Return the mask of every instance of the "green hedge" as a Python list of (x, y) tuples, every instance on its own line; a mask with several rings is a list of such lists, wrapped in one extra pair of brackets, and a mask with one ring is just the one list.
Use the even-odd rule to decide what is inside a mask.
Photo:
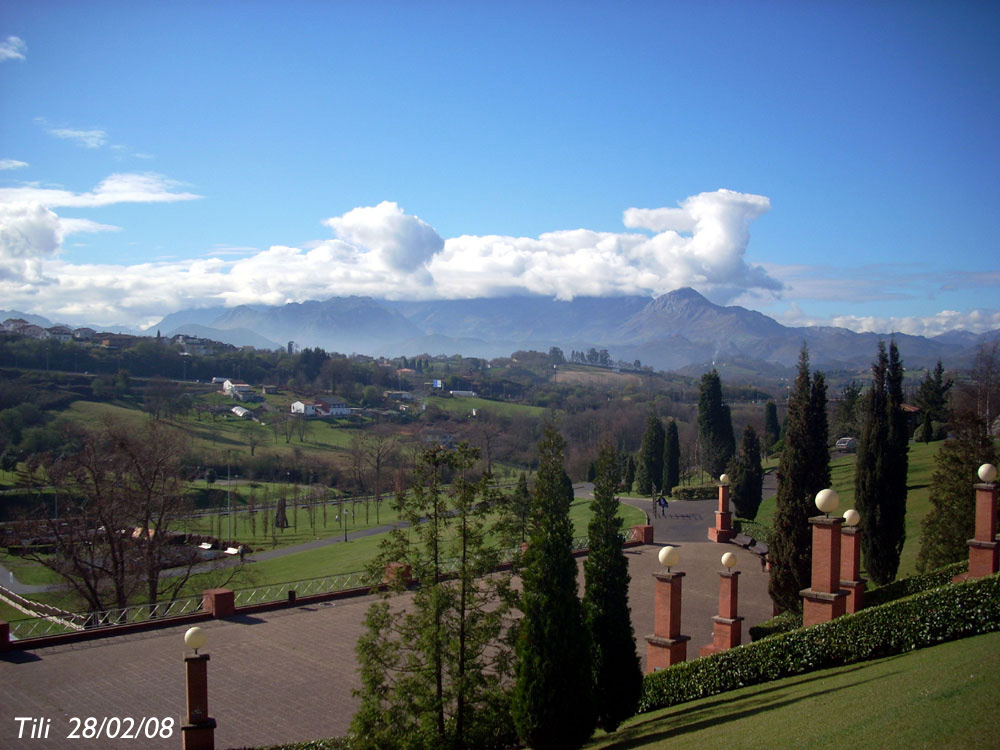
[[(874, 607), (898, 599), (950, 583), (955, 576), (968, 571), (968, 561), (962, 561), (941, 568), (926, 574), (904, 578), (864, 593), (864, 607)], [(802, 627), (802, 614), (795, 612), (784, 612), (749, 629), (750, 639), (755, 641)]]
[(718, 497), (718, 485), (699, 485), (697, 486), (674, 487), (672, 491), (672, 498), (678, 500), (688, 500), (713, 499)]
[(1000, 630), (1000, 576), (994, 575), (937, 588), (807, 628), (802, 628), (646, 675), (639, 710), (645, 712), (751, 685), (826, 668), (889, 656), (945, 641)]
[(734, 528), (740, 532), (754, 539), (770, 546), (773, 532), (773, 528), (751, 520), (737, 518), (734, 521)]

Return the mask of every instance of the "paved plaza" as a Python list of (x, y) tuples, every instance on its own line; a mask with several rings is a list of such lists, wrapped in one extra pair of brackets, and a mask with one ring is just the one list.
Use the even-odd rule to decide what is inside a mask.
[[(345, 734), (358, 702), (350, 692), (359, 686), (354, 650), (371, 597), (361, 597), (206, 622), (209, 681), (209, 713), (217, 720), (216, 747), (224, 749), (291, 742)], [(15, 651), (0, 657), (0, 747), (77, 748), (115, 747), (121, 741), (68, 739), (73, 726), (68, 719), (143, 717), (174, 718), (173, 737), (128, 741), (134, 748), (179, 748), (179, 727), (185, 710), (183, 645), (185, 626), (26, 651)], [(675, 569), (684, 571), (682, 632), (691, 636), (688, 658), (696, 658), (699, 647), (712, 641), (712, 616), (717, 613), (721, 554), (732, 550), (739, 557), (740, 614), (744, 616), (743, 641), (748, 642), (748, 627), (771, 616), (766, 577), (756, 555), (733, 545), (705, 542), (707, 527), (713, 523), (714, 501), (672, 503), (665, 518), (652, 519), (656, 543), (627, 550), (632, 579), (630, 597), (638, 651), (644, 663), (646, 647), (644, 636), (653, 632), (654, 571), (660, 568), (656, 556), (663, 544), (677, 544), (683, 557)], [(18, 741), (16, 717), (52, 719), (48, 739)]]

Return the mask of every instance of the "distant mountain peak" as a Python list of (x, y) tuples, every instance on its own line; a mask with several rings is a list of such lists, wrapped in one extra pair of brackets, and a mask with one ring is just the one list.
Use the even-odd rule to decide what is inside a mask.
[(654, 300), (650, 304), (651, 308), (661, 312), (678, 312), (689, 309), (693, 306), (715, 306), (708, 299), (691, 287), (684, 287), (664, 294)]

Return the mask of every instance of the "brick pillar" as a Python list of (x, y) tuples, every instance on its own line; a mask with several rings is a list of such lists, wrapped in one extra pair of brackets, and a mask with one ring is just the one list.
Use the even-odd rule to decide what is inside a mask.
[(10, 647), (10, 628), (9, 623), (3, 620), (0, 620), (0, 653), (8, 651)]
[(633, 535), (633, 539), (643, 544), (654, 544), (654, 527), (651, 525), (637, 525), (632, 527)]
[(393, 585), (399, 580), (404, 587), (408, 587), (412, 582), (412, 569), (410, 565), (399, 562), (392, 562), (386, 565), (382, 582), (389, 585)]
[(181, 726), (182, 750), (214, 750), (214, 731), (217, 725), (215, 719), (208, 716), (207, 663), (210, 657), (206, 653), (201, 655), (185, 656), (186, 674), (186, 689), (187, 707), (184, 725)]
[(656, 586), (654, 616), (654, 635), (646, 636), (647, 648), (646, 670), (651, 673), (657, 669), (666, 668), (686, 660), (688, 636), (680, 634), (682, 581), (685, 572), (667, 572), (653, 573), (657, 581)]
[(233, 591), (223, 588), (211, 589), (203, 591), (203, 601), (202, 608), (216, 618), (224, 618), (233, 616), (235, 613), (235, 600)]
[(969, 552), (969, 566), (968, 573), (955, 577), (955, 580), (987, 576), (1000, 571), (1000, 544), (997, 539), (997, 483), (980, 483), (975, 485), (976, 499), (975, 531), (973, 539), (968, 540)]
[(846, 607), (846, 613), (856, 613), (864, 607), (864, 594), (866, 587), (866, 579), (860, 578), (860, 545), (861, 539), (860, 530), (855, 526), (850, 527), (844, 526), (841, 531), (840, 579), (840, 588), (848, 592)]
[(813, 525), (812, 546), (812, 568), (811, 587), (800, 592), (804, 599), (803, 625), (808, 626), (834, 619), (845, 613), (848, 592), (840, 589), (841, 527), (844, 519), (840, 517), (817, 516), (808, 520)]
[(732, 527), (732, 514), (730, 510), (729, 495), (729, 487), (727, 482), (719, 485), (718, 509), (715, 513), (715, 526), (708, 529), (708, 537), (712, 542), (722, 543), (730, 541), (736, 535), (736, 531)]
[(728, 570), (720, 574), (719, 614), (713, 618), (714, 625), (713, 632), (713, 642), (701, 647), (699, 656), (705, 656), (737, 646), (741, 644), (742, 626), (743, 617), (737, 615), (738, 587), (738, 581), (739, 571)]

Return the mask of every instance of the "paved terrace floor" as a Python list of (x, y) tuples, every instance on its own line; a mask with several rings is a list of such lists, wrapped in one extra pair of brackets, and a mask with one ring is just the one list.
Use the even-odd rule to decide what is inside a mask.
[[(345, 734), (358, 702), (350, 692), (359, 685), (354, 651), (370, 596), (207, 622), (209, 665), (209, 712), (217, 719), (216, 748), (234, 748), (291, 742)], [(131, 740), (131, 746), (145, 749), (181, 747), (179, 729), (185, 709), (183, 626), (145, 633), (0, 655), (0, 747), (77, 748), (117, 747), (119, 742), (66, 738), (72, 728), (69, 717), (155, 717), (175, 719), (172, 738)], [(689, 659), (712, 640), (712, 616), (717, 613), (721, 553), (732, 550), (739, 557), (739, 613), (744, 616), (743, 639), (748, 642), (747, 628), (771, 616), (766, 577), (756, 555), (734, 546), (707, 542), (707, 527), (714, 522), (715, 501), (672, 502), (665, 518), (652, 519), (656, 543), (627, 550), (631, 574), (630, 598), (638, 652), (645, 663), (645, 636), (653, 632), (654, 571), (658, 569), (657, 553), (665, 543), (680, 546), (682, 558), (676, 569), (684, 571), (682, 632), (690, 636)], [(17, 740), (17, 716), (52, 719), (49, 737), (43, 741)], [(648, 512), (648, 500), (634, 503)]]

